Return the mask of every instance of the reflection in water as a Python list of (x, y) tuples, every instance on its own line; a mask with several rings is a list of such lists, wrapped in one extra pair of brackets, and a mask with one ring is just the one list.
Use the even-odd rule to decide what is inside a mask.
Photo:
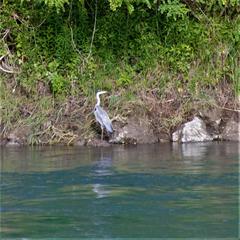
[(96, 198), (100, 198), (107, 197), (110, 193), (112, 191), (105, 189), (105, 188), (103, 184), (95, 183), (97, 184), (93, 184), (93, 193), (94, 191), (97, 195)]
[[(99, 177), (103, 177), (109, 176), (113, 174), (112, 167), (112, 161), (111, 157), (107, 157), (103, 152), (101, 148), (101, 155), (99, 159), (100, 160), (95, 161), (94, 165), (93, 166), (93, 170), (92, 175), (98, 179)], [(96, 198), (101, 198), (109, 196), (111, 192), (111, 190), (106, 188), (107, 184), (107, 183), (102, 184), (98, 182), (97, 182), (93, 184), (93, 193), (94, 191), (97, 195)]]
[(112, 161), (111, 157), (105, 157), (101, 156), (100, 159), (95, 162), (93, 169), (93, 174), (97, 176), (106, 176), (111, 175), (113, 174), (112, 169)]
[(186, 168), (186, 170), (190, 171), (192, 174), (195, 173), (200, 173), (204, 167), (204, 163), (203, 165), (202, 162), (205, 158), (206, 155), (208, 155), (207, 152), (209, 147), (209, 143), (194, 143), (178, 144), (174, 143), (173, 146), (174, 149), (178, 151), (179, 156), (181, 156), (182, 162), (183, 163), (185, 164)]
[(182, 149), (182, 154), (184, 158), (192, 158), (194, 160), (200, 160), (205, 157), (205, 156), (207, 152), (208, 146), (210, 144), (206, 143), (203, 144), (201, 143), (197, 144), (183, 144), (181, 145)]
[(210, 143), (168, 144), (160, 144), (136, 146), (120, 146), (105, 148), (89, 148), (67, 147), (38, 147), (34, 148), (20, 147), (15, 147), (1, 148), (1, 167), (6, 172), (47, 172), (56, 171), (64, 169), (75, 169), (79, 167), (86, 167), (91, 165), (91, 168), (95, 174), (99, 171), (103, 175), (106, 170), (108, 175), (113, 170), (130, 172), (133, 171), (158, 171), (161, 169), (187, 171), (198, 167), (196, 163), (200, 165), (205, 166), (204, 162), (213, 156), (211, 160), (219, 162), (214, 167), (222, 164), (229, 163), (227, 155), (237, 155), (238, 151), (238, 143)]
[(146, 238), (212, 238), (233, 238), (238, 236), (238, 145), (234, 143), (202, 143), (198, 144), (163, 144), (132, 146), (128, 147), (122, 146), (103, 148), (56, 147), (52, 148), (1, 148), (1, 209), (1, 225), (0, 232), (2, 238), (61, 238), (135, 238), (139, 237)]

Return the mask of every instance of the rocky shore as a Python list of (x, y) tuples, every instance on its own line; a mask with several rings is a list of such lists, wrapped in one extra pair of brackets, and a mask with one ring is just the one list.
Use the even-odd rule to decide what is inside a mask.
[[(72, 131), (72, 135), (63, 131), (61, 134), (57, 128), (51, 130), (54, 126), (50, 124), (44, 128), (50, 130), (56, 134), (62, 135), (63, 140), (57, 144), (85, 146), (108, 146), (114, 144), (148, 144), (160, 142), (177, 142), (181, 143), (194, 142), (217, 141), (240, 141), (240, 137), (239, 112), (236, 110), (214, 108), (216, 109), (212, 109), (195, 111), (193, 115), (189, 116), (187, 120), (169, 130), (163, 129), (159, 131), (153, 123), (153, 120), (150, 115), (136, 115), (123, 119), (113, 119), (114, 134), (110, 136), (105, 135), (104, 139), (102, 142), (98, 133), (92, 136), (83, 137), (81, 133), (78, 132), (76, 127), (76, 131)], [(1, 136), (1, 145), (12, 146), (10, 145), (20, 146), (29, 144), (29, 139), (31, 132), (29, 128), (26, 126), (24, 127), (16, 128), (10, 132), (7, 136)], [(43, 134), (39, 134), (39, 144), (35, 145), (49, 145), (49, 143), (45, 144), (41, 138), (45, 135)], [(98, 131), (97, 125), (95, 125), (93, 131)], [(2, 123), (1, 130), (5, 127)], [(158, 122), (162, 122), (160, 118)]]

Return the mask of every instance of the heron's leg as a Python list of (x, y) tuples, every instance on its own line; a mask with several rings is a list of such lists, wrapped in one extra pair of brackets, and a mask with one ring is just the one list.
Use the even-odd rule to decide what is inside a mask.
[(103, 127), (101, 125), (101, 140), (103, 140)]

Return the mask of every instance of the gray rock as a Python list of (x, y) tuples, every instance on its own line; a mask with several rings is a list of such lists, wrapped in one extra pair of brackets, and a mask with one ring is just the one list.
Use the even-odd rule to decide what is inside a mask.
[(6, 144), (6, 146), (20, 146), (21, 144), (19, 142), (13, 141), (8, 141)]
[(13, 131), (9, 133), (6, 139), (7, 139), (7, 141), (6, 145), (25, 145), (27, 142), (27, 137), (29, 136), (31, 131), (29, 127), (27, 126), (21, 126), (23, 127), (18, 127), (13, 130)]
[(206, 118), (209, 120), (207, 121), (216, 122), (214, 123), (219, 124), (221, 120), (222, 116), (222, 110), (221, 110), (217, 108), (213, 108), (209, 109), (204, 109), (199, 112), (200, 115), (203, 119)]
[(227, 123), (221, 135), (222, 140), (235, 141), (240, 141), (240, 127), (239, 122), (236, 121), (232, 119), (230, 119)]
[(158, 142), (158, 138), (154, 133), (150, 126), (149, 121), (145, 120), (142, 121), (134, 118), (131, 118), (126, 125), (120, 128), (115, 131), (114, 135), (110, 141), (111, 143), (124, 144), (137, 144), (150, 143), (154, 143)]
[(6, 138), (2, 139), (4, 138), (0, 138), (0, 146), (3, 146), (7, 144), (7, 139)]
[(85, 146), (86, 145), (86, 141), (84, 140), (79, 140), (75, 142), (74, 145), (77, 146)]
[(198, 142), (211, 141), (215, 138), (212, 136), (207, 132), (206, 125), (203, 120), (198, 117), (193, 117), (195, 118), (191, 121), (184, 124), (176, 131), (172, 134), (172, 141), (176, 142), (180, 142), (184, 143), (189, 142)]
[(7, 136), (7, 141), (6, 145), (9, 146), (17, 146), (21, 145), (20, 143), (21, 141), (18, 136), (13, 133), (10, 133), (8, 137)]

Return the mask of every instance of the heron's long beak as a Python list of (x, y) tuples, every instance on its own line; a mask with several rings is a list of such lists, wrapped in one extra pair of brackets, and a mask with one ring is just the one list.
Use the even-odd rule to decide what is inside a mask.
[(100, 91), (97, 93), (98, 95), (103, 94), (108, 92), (106, 91)]

